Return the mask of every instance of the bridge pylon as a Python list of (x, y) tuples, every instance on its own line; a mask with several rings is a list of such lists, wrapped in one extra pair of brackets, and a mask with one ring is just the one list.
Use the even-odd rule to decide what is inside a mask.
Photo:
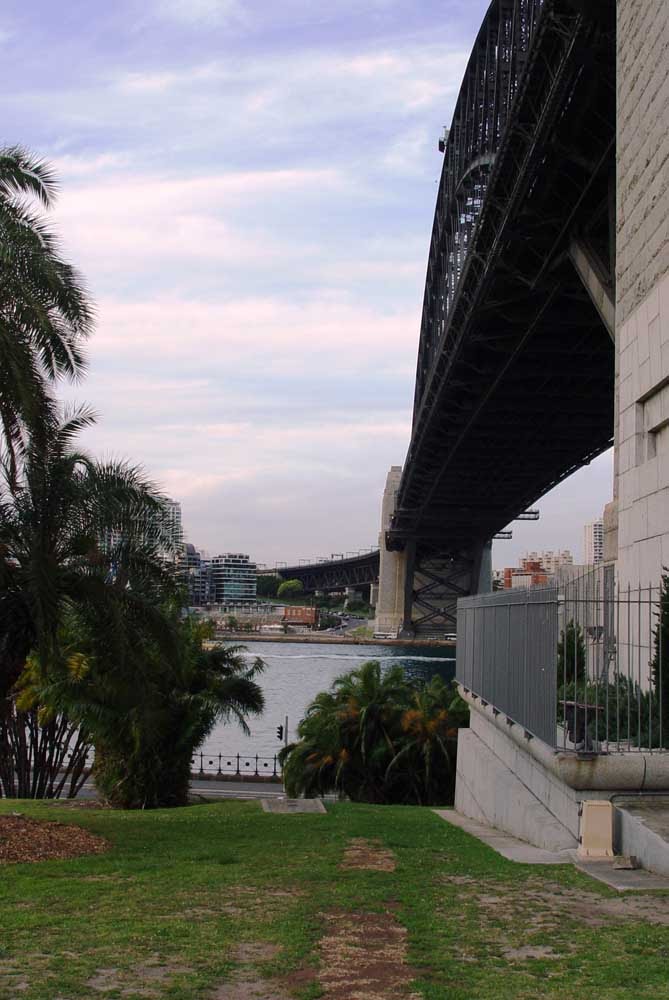
[(393, 466), (389, 471), (383, 496), (379, 545), (380, 555), (378, 597), (376, 607), (375, 631), (410, 638), (443, 638), (456, 632), (458, 598), (492, 590), (491, 540), (457, 546), (453, 542), (441, 543), (438, 537), (398, 537), (393, 531), (398, 491), (403, 467)]

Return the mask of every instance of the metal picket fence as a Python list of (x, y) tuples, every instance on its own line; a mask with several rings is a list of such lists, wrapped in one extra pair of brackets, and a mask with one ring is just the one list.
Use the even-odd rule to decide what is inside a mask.
[(620, 588), (610, 567), (598, 567), (589, 573), (545, 587), (507, 590), (458, 600), (456, 679), (463, 687), (549, 746), (569, 752), (612, 753), (635, 751), (667, 751), (669, 747), (669, 597), (659, 585)]

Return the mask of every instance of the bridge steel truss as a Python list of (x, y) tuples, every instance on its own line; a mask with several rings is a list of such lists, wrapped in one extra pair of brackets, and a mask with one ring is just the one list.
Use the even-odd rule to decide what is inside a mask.
[(414, 583), (405, 606), (405, 627), (413, 631), (453, 631), (456, 597), (478, 592), (484, 549), (492, 537), (537, 498), (611, 445), (614, 425), (614, 356), (612, 339), (574, 262), (574, 246), (609, 299), (614, 300), (615, 215), (615, 6), (612, 0), (493, 0), (471, 53), (446, 145), (429, 252), (418, 357), (412, 434), (386, 548), (409, 549)]
[(302, 582), (305, 593), (342, 591), (348, 588), (366, 587), (377, 582), (379, 574), (379, 551), (375, 550), (361, 556), (306, 565), (281, 568), (278, 572), (283, 580), (298, 579)]

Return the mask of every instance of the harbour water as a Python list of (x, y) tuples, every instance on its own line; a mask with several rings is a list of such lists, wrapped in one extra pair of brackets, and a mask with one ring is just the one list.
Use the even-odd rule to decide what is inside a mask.
[(266, 666), (258, 681), (264, 693), (266, 706), (263, 716), (249, 719), (251, 734), (247, 737), (234, 722), (216, 726), (202, 750), (210, 759), (220, 754), (229, 757), (236, 754), (272, 757), (282, 746), (277, 737), (277, 728), (288, 716), (288, 740), (294, 740), (296, 728), (308, 705), (319, 692), (327, 689), (335, 678), (370, 660), (379, 660), (385, 669), (400, 663), (412, 675), (428, 679), (436, 673), (448, 681), (453, 678), (455, 670), (455, 648), (443, 646), (410, 646), (350, 645), (248, 642), (246, 655), (251, 659), (260, 657)]

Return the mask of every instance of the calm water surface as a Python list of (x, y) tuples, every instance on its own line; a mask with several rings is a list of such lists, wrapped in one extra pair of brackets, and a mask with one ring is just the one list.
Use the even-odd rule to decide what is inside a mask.
[(260, 657), (267, 666), (258, 681), (264, 692), (266, 707), (263, 716), (250, 720), (251, 735), (247, 738), (235, 723), (217, 726), (203, 748), (206, 754), (257, 754), (271, 757), (281, 748), (275, 729), (288, 718), (288, 741), (295, 738), (297, 724), (303, 716), (307, 706), (319, 692), (328, 688), (336, 677), (357, 667), (369, 660), (379, 660), (385, 668), (401, 663), (410, 674), (428, 678), (437, 674), (450, 681), (455, 673), (455, 649), (448, 647), (412, 647), (368, 645), (351, 645), (249, 642), (246, 655), (250, 658)]

